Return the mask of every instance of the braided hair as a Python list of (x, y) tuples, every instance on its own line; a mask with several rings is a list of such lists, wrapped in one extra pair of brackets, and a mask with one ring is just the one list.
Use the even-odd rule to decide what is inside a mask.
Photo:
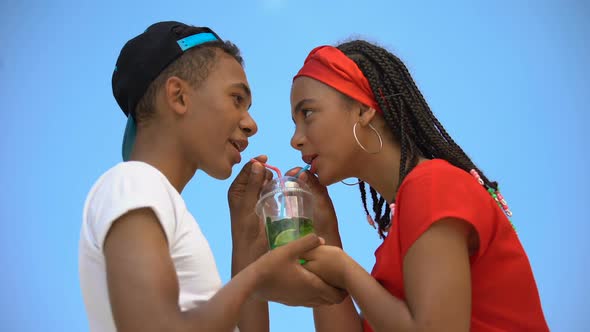
[[(337, 48), (354, 61), (366, 77), (378, 104), (382, 111), (387, 125), (400, 145), (400, 157), (399, 180), (395, 193), (406, 176), (417, 165), (419, 156), (429, 159), (437, 158), (444, 159), (453, 165), (466, 171), (475, 170), (480, 174), (485, 186), (494, 190), (498, 189), (497, 182), (490, 181), (476, 166), (458, 144), (454, 141), (434, 115), (403, 62), (397, 57), (383, 48), (362, 40), (356, 40), (340, 44)], [(382, 238), (390, 225), (390, 207), (385, 203), (385, 198), (380, 196), (374, 188), (370, 187), (370, 191), (373, 202), (373, 210), (379, 233)], [(365, 189), (365, 183), (361, 181), (359, 187), (365, 212), (370, 215), (367, 206), (367, 197)]]

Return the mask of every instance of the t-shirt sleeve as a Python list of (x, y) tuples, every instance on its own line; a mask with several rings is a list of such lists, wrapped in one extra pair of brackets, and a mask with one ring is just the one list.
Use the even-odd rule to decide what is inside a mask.
[(151, 208), (160, 222), (169, 245), (176, 225), (176, 221), (172, 198), (166, 185), (165, 179), (157, 170), (149, 168), (144, 165), (125, 165), (106, 175), (92, 193), (87, 206), (87, 219), (92, 244), (102, 253), (105, 238), (114, 221), (128, 212), (142, 208)]
[(445, 218), (456, 218), (467, 222), (473, 226), (479, 238), (479, 250), (473, 258), (477, 257), (486, 250), (494, 229), (492, 213), (490, 204), (493, 203), (485, 190), (467, 173), (454, 167), (446, 166), (430, 169), (411, 179), (401, 187), (396, 213), (400, 213), (399, 220), (401, 251), (403, 258), (414, 243), (432, 224)]

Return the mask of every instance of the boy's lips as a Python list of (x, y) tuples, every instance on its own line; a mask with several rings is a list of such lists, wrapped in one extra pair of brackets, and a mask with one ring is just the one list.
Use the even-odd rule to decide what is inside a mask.
[(241, 153), (242, 152), (246, 149), (248, 145), (248, 141), (247, 140), (237, 139), (230, 139), (230, 143)]

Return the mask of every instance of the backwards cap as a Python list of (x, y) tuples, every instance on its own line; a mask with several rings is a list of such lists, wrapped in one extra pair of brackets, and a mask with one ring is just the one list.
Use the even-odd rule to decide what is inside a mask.
[(120, 52), (112, 78), (112, 86), (113, 94), (119, 106), (128, 118), (123, 141), (123, 160), (128, 161), (135, 140), (136, 130), (136, 124), (132, 116), (135, 109), (150, 85), (164, 69), (178, 58), (186, 51), (200, 44), (222, 40), (214, 31), (207, 27), (196, 27), (173, 21), (154, 23), (142, 33), (126, 43)]

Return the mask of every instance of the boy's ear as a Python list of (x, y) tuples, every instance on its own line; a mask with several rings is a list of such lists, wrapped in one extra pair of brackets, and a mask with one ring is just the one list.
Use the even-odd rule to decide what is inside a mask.
[(171, 76), (166, 80), (164, 88), (164, 94), (165, 102), (171, 110), (180, 115), (187, 112), (187, 104), (186, 100), (189, 86), (185, 81), (175, 76)]

